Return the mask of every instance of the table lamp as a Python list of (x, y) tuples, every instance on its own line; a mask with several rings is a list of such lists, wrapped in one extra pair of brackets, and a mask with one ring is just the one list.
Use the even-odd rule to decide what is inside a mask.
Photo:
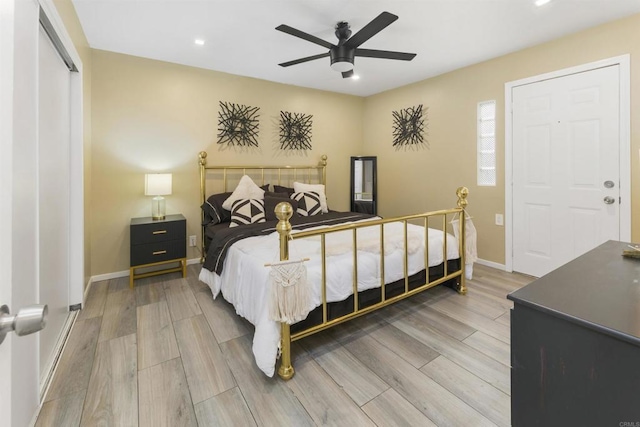
[(145, 195), (150, 196), (155, 196), (152, 200), (152, 220), (161, 220), (165, 218), (165, 200), (164, 195), (170, 195), (172, 192), (172, 174), (145, 174)]

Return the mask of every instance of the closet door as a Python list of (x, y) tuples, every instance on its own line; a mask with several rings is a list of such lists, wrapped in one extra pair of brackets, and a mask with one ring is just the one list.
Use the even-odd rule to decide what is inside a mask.
[(39, 246), (38, 267), (40, 300), (49, 305), (49, 314), (46, 328), (39, 333), (40, 345), (40, 376), (47, 374), (47, 365), (51, 363), (51, 358), (69, 312), (70, 197), (69, 173), (70, 167), (70, 81), (71, 73), (42, 27), (40, 27), (38, 43), (39, 64), (38, 95), (38, 204), (38, 242)]

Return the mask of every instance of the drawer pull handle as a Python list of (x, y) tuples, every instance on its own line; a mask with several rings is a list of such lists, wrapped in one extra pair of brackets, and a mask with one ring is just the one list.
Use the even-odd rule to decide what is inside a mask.
[(156, 251), (151, 254), (156, 255), (166, 254), (167, 252), (166, 250), (162, 250), (160, 251)]
[(155, 235), (160, 234), (165, 234), (168, 232), (165, 230), (159, 230), (157, 231), (153, 231), (152, 235), (153, 234)]

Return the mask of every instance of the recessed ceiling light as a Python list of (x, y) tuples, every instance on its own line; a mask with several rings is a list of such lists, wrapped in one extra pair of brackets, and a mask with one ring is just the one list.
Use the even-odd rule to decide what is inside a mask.
[(534, 4), (537, 6), (542, 6), (550, 2), (552, 0), (536, 0)]
[(356, 80), (360, 79), (360, 76), (355, 74), (350, 77), (354, 80)]
[(195, 39), (195, 44), (201, 46), (205, 44), (205, 40), (201, 39)]

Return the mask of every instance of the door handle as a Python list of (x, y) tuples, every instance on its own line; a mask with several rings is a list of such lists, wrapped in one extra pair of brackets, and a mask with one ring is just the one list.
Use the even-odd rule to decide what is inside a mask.
[(611, 197), (612, 196), (607, 196), (603, 198), (605, 204), (613, 204), (615, 202), (615, 198)]
[(15, 331), (16, 335), (21, 336), (27, 335), (42, 330), (46, 325), (46, 318), (48, 313), (48, 309), (47, 305), (31, 305), (19, 310), (17, 314), (12, 316), (7, 305), (0, 306), (0, 343), (2, 343), (7, 333)]

